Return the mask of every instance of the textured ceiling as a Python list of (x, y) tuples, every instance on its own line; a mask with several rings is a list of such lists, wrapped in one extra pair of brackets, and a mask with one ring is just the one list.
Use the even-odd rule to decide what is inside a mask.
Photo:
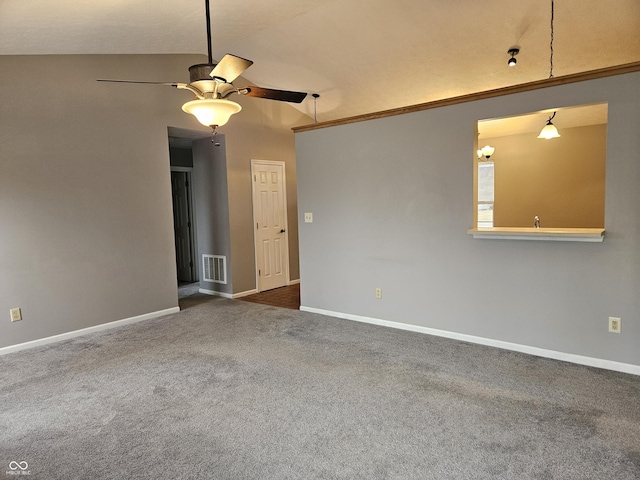
[[(251, 59), (256, 63), (242, 75), (247, 81), (260, 86), (320, 93), (317, 105), (317, 121), (332, 120), (547, 78), (549, 77), (551, 0), (494, 0), (482, 3), (476, 0), (298, 0), (210, 0), (214, 59), (227, 52)], [(81, 54), (120, 54), (207, 53), (204, 1), (110, 0), (91, 2), (76, 0), (0, 0), (0, 55)], [(640, 0), (555, 0), (554, 76), (558, 76), (615, 65), (640, 61)], [(521, 48), (516, 68), (507, 67), (507, 50), (515, 45)], [(295, 107), (314, 117), (313, 98), (309, 98)], [(135, 80), (188, 82), (187, 64), (184, 78), (139, 78)]]

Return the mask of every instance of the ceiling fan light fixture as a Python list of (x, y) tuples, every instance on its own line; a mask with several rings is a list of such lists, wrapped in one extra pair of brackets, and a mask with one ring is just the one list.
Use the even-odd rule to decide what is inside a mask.
[(207, 33), (208, 61), (206, 64), (198, 64), (189, 66), (190, 84), (178, 83), (119, 80), (97, 80), (102, 82), (135, 83), (165, 85), (184, 90), (188, 90), (197, 97), (181, 106), (184, 112), (194, 115), (201, 124), (212, 128), (213, 135), (215, 135), (217, 127), (225, 125), (232, 115), (241, 111), (241, 105), (224, 99), (232, 93), (280, 101), (295, 103), (301, 103), (308, 94), (303, 92), (279, 90), (254, 86), (238, 89), (233, 86), (232, 82), (254, 63), (250, 60), (226, 53), (218, 63), (213, 63), (212, 52), (210, 10), (209, 0), (205, 0), (205, 10)]
[(225, 125), (233, 114), (240, 112), (242, 108), (239, 104), (232, 101), (221, 99), (197, 99), (187, 102), (182, 106), (182, 110), (187, 113), (194, 115), (202, 125), (210, 127), (216, 127)]

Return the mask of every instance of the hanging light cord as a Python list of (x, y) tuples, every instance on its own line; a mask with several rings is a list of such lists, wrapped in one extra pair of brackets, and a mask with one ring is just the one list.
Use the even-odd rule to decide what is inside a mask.
[(550, 73), (549, 78), (553, 78), (553, 51), (554, 29), (554, 0), (551, 0), (551, 25), (550, 48)]

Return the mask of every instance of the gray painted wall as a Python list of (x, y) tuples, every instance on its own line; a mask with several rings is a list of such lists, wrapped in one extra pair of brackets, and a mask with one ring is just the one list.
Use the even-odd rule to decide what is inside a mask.
[[(192, 177), (196, 222), (197, 254), (197, 262), (201, 289), (233, 294), (233, 273), (231, 267), (233, 260), (231, 256), (229, 220), (229, 202), (228, 198), (225, 136), (220, 134), (215, 139), (220, 146), (214, 146), (209, 139), (197, 140), (193, 142), (193, 168)], [(227, 283), (223, 284), (204, 281), (202, 254), (213, 255), (226, 255), (227, 269)]]
[[(552, 88), (296, 134), (302, 306), (416, 325), (640, 366), (640, 187), (640, 72)], [(584, 104), (609, 101), (605, 226), (608, 234), (603, 244), (528, 241), (476, 240), (465, 232), (472, 227), (473, 198), (474, 125), (478, 119), (502, 117), (549, 108)], [(608, 334), (607, 316), (622, 317), (622, 334)], [(313, 224), (303, 223), (303, 212), (313, 212)], [(382, 288), (382, 300), (373, 296), (376, 288)]]
[[(177, 298), (167, 126), (193, 130), (207, 130), (180, 109), (191, 94), (164, 86), (98, 83), (97, 78), (170, 81), (184, 81), (188, 76), (187, 66), (203, 61), (200, 55), (76, 55), (68, 56), (0, 56), (0, 226), (0, 313), (0, 348), (100, 324), (177, 307)], [(251, 215), (243, 211), (251, 204), (249, 175), (251, 155), (280, 157), (280, 149), (294, 159), (293, 124), (309, 123), (307, 118), (286, 104), (242, 97), (239, 101), (246, 108), (220, 131), (234, 138), (226, 143), (234, 172), (245, 172), (249, 189), (248, 199), (237, 200), (244, 214), (232, 216), (231, 239), (252, 226)], [(253, 288), (254, 273), (234, 272), (242, 289)], [(231, 250), (245, 261), (253, 258), (253, 249), (243, 252), (244, 242)], [(11, 323), (8, 309), (21, 306), (24, 321)], [(231, 203), (244, 193), (229, 189)], [(243, 146), (230, 148), (234, 142)]]

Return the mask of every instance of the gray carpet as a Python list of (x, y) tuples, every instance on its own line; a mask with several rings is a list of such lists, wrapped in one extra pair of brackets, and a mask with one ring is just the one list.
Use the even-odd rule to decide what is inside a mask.
[(182, 301), (186, 309), (177, 314), (0, 357), (0, 462), (9, 477), (11, 462), (27, 462), (31, 479), (589, 479), (640, 479), (640, 377), (589, 368), (451, 340), (346, 321), (303, 312), (195, 294)]

